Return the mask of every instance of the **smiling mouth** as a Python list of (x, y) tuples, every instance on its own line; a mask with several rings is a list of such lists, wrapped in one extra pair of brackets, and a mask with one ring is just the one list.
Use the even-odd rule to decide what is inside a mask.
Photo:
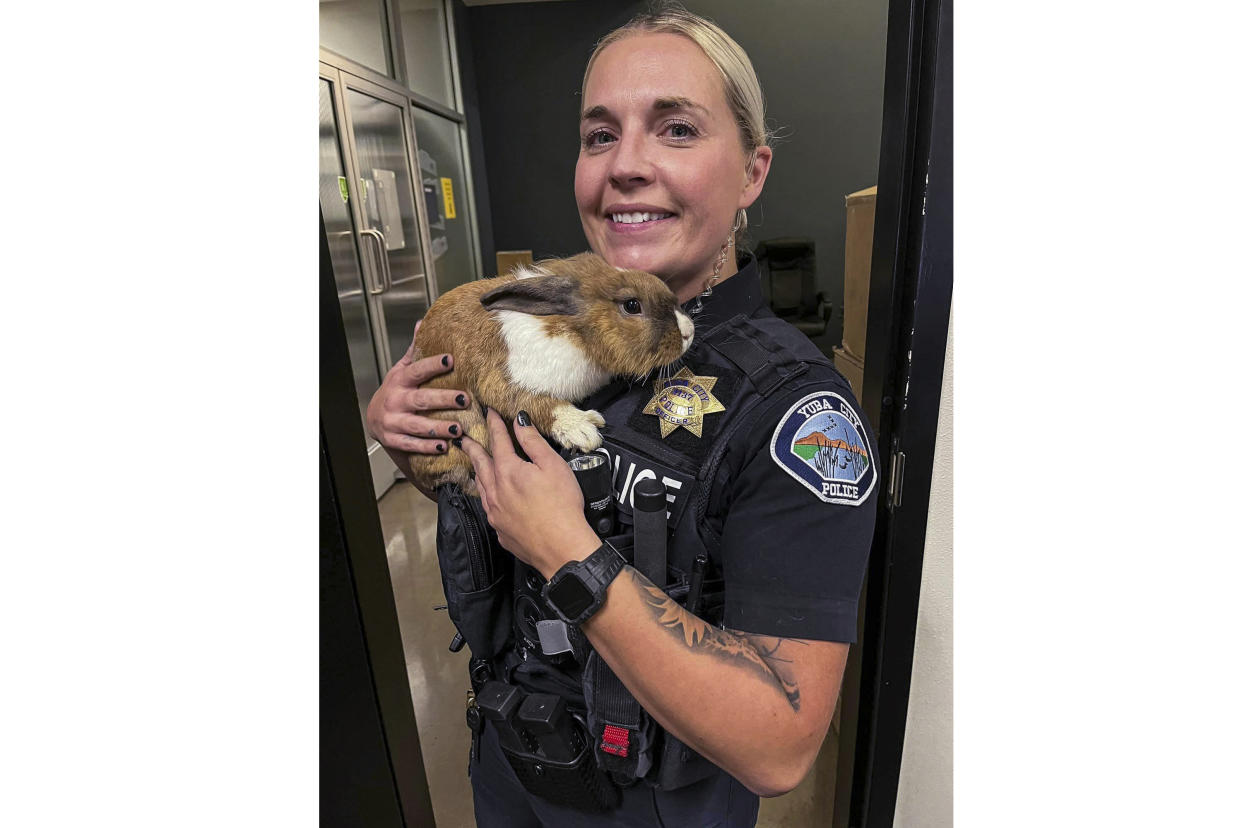
[(664, 212), (631, 212), (629, 213), (616, 213), (608, 214), (608, 219), (617, 224), (633, 225), (634, 224), (643, 224), (673, 218), (675, 214)]

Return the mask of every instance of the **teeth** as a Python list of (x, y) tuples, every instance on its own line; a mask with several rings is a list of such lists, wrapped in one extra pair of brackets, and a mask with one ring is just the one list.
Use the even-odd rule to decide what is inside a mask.
[(634, 212), (630, 213), (615, 213), (610, 215), (613, 221), (619, 223), (631, 224), (663, 219), (668, 217), (672, 214), (660, 212), (655, 213), (647, 212)]

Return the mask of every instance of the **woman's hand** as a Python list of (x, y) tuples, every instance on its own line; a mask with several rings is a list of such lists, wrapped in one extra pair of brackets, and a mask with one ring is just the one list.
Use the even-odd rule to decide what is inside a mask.
[(452, 370), (453, 358), (448, 354), (438, 354), (413, 362), (414, 341), (406, 353), (387, 374), (382, 384), (370, 401), (366, 416), (367, 429), (404, 470), (406, 454), (443, 454), (447, 449), (447, 442), (463, 433), (460, 423), (423, 416), (420, 412), (464, 409), (470, 405), (469, 394), (459, 390), (421, 387), (429, 379)]
[(585, 519), (581, 489), (568, 465), (529, 422), (526, 412), (520, 412), (513, 429), (530, 463), (517, 456), (503, 419), (492, 409), (486, 414), (492, 452), (490, 456), (482, 445), (467, 436), (461, 439), (462, 448), (471, 459), (483, 507), (503, 547), (549, 579), (566, 562), (587, 558), (599, 545), (599, 540)]

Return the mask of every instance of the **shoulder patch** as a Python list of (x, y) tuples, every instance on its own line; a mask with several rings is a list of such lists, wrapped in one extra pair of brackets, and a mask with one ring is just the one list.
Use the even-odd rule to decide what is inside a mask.
[(777, 464), (824, 502), (855, 506), (864, 502), (874, 487), (877, 479), (872, 448), (862, 421), (849, 402), (835, 392), (821, 391), (803, 397), (789, 408), (774, 431), (770, 447), (771, 456)]

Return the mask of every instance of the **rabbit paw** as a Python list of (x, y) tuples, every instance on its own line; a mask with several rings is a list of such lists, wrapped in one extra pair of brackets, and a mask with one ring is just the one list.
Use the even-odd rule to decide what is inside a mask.
[(572, 405), (561, 405), (554, 410), (550, 436), (564, 447), (584, 452), (592, 451), (602, 446), (602, 439), (597, 428), (605, 425), (605, 419), (595, 410), (583, 411)]

